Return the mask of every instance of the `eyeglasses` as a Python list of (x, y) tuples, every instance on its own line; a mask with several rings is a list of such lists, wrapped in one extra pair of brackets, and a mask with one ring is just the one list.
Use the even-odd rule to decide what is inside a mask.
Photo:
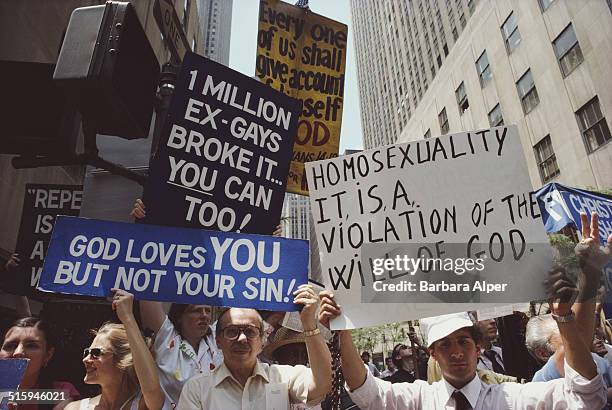
[(101, 357), (105, 352), (104, 349), (100, 348), (85, 348), (83, 351), (83, 358), (85, 358), (90, 355), (92, 359), (97, 359)]
[(249, 339), (255, 339), (261, 336), (261, 332), (260, 328), (252, 326), (228, 326), (222, 329), (222, 333), (224, 338), (231, 341), (237, 340), (240, 336), (241, 332)]

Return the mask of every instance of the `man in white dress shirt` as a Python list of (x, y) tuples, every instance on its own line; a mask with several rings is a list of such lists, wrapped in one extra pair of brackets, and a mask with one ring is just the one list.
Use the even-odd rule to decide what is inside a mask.
[(300, 315), (304, 330), (303, 334), (309, 358), (310, 368), (300, 365), (295, 366), (267, 364), (261, 362), (256, 358), (262, 350), (263, 340), (263, 322), (261, 316), (254, 309), (231, 308), (220, 315), (216, 329), (216, 339), (224, 358), (223, 363), (208, 374), (197, 376), (187, 381), (180, 397), (178, 409), (183, 410), (198, 409), (202, 410), (267, 409), (288, 409), (290, 404), (303, 404), (309, 406), (314, 406), (322, 401), (332, 386), (331, 355), (316, 323), (316, 310), (318, 306), (318, 298), (311, 286), (302, 284), (295, 293), (294, 303), (304, 305)]
[[(480, 353), (479, 333), (466, 313), (446, 315), (431, 319), (428, 330), (428, 346), (431, 356), (437, 360), (442, 371), (443, 379), (430, 385), (422, 381), (393, 384), (373, 377), (364, 367), (352, 340), (350, 331), (342, 331), (340, 335), (340, 349), (342, 357), (342, 368), (351, 399), (362, 409), (455, 409), (460, 410), (558, 408), (579, 409), (601, 409), (606, 403), (606, 389), (602, 378), (598, 373), (589, 349), (594, 329), (595, 294), (599, 284), (602, 269), (609, 260), (612, 249), (612, 234), (608, 239), (608, 246), (602, 250), (598, 245), (599, 235), (596, 216), (592, 218), (590, 227), (585, 214), (582, 218), (583, 239), (576, 249), (582, 272), (581, 288), (577, 304), (573, 306), (571, 298), (575, 291), (560, 272), (552, 274), (548, 280), (549, 291), (553, 298), (550, 304), (566, 352), (565, 361), (565, 377), (547, 382), (521, 384), (507, 383), (492, 385), (484, 383), (477, 377), (476, 370), (477, 360)], [(325, 291), (319, 295), (322, 301), (319, 318), (324, 325), (342, 312), (334, 300), (331, 292)]]

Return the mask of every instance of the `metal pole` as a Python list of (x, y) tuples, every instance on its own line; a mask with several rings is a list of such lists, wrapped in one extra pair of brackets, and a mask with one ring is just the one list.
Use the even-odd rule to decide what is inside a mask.
[(158, 85), (159, 87), (155, 109), (156, 114), (154, 128), (153, 139), (151, 147), (151, 159), (155, 156), (167, 116), (172, 96), (174, 91), (177, 75), (178, 67), (168, 62), (163, 65)]

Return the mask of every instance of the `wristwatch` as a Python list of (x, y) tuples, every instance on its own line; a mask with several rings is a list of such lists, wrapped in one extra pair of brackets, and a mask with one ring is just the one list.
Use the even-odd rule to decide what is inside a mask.
[(553, 319), (560, 323), (566, 323), (575, 320), (575, 315), (573, 311), (569, 311), (571, 312), (566, 315), (557, 315), (553, 313), (552, 314)]

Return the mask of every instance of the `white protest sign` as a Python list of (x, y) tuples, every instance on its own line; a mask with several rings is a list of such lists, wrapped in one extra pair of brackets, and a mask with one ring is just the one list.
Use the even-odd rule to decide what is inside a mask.
[(477, 320), (479, 321), (512, 315), (514, 310), (514, 305), (507, 305), (505, 306), (496, 306), (488, 308), (482, 309), (477, 310)]
[[(543, 279), (552, 259), (529, 177), (517, 128), (512, 126), (451, 135), (380, 148), (329, 160), (313, 162), (306, 165), (312, 210), (321, 259), (321, 271), (326, 288), (334, 291), (336, 299), (343, 307), (343, 315), (331, 323), (333, 329), (356, 328), (468, 310), (490, 306), (522, 303), (544, 296)], [(412, 273), (397, 251), (397, 244), (415, 249)], [(432, 270), (427, 259), (436, 260), (441, 263)], [(386, 265), (396, 255), (395, 264)], [(388, 259), (372, 257), (378, 253)]]

